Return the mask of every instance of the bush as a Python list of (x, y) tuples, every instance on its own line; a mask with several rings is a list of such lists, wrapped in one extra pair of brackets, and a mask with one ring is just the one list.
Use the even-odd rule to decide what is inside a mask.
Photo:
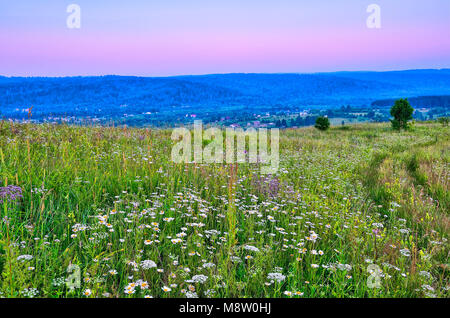
[(316, 120), (315, 124), (315, 128), (316, 128), (323, 131), (327, 130), (330, 126), (330, 123), (328, 118), (323, 116), (319, 116)]
[(408, 128), (408, 121), (412, 119), (412, 115), (414, 110), (410, 104), (407, 99), (400, 99), (396, 101), (393, 107), (391, 108), (390, 113), (390, 114), (395, 118), (391, 120), (392, 126), (393, 129), (400, 130), (401, 128), (406, 129)]
[(438, 117), (438, 122), (442, 124), (442, 126), (448, 126), (449, 122), (449, 117), (440, 117), (439, 119)]

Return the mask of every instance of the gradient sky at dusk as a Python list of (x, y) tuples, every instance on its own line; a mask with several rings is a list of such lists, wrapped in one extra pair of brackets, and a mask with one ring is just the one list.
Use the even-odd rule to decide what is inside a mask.
[[(115, 74), (122, 75), (162, 76), (170, 75), (245, 72), (314, 72), (348, 70), (380, 70), (450, 67), (450, 0), (246, 0), (102, 0), (0, 0), (0, 75), (15, 76), (58, 76)], [(367, 29), (367, 6), (373, 2), (381, 6), (381, 29)], [(66, 8), (71, 2), (81, 6), (81, 29), (68, 29)]]

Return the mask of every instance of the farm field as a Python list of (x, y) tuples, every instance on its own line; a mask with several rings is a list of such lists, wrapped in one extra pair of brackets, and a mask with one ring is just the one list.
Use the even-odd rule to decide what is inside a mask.
[(171, 161), (171, 130), (106, 127), (86, 127), (45, 124), (21, 124), (3, 121), (0, 125), (0, 297), (348, 297), (449, 297), (450, 169), (450, 130), (435, 122), (415, 123), (409, 131), (394, 132), (388, 124), (359, 124), (332, 128), (324, 133), (313, 128), (280, 130), (280, 167), (276, 175), (259, 175), (259, 166), (252, 164), (176, 164)]

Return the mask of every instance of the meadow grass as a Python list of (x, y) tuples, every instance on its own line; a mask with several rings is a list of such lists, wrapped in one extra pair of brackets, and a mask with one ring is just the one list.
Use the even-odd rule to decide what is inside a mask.
[[(2, 121), (0, 125), (0, 187), (4, 192), (1, 202), (0, 245), (0, 296), (5, 297), (449, 297), (449, 291), (449, 128), (433, 123), (415, 124), (409, 131), (393, 132), (387, 124), (357, 124), (345, 129), (333, 128), (325, 132), (310, 128), (283, 130), (280, 135), (280, 170), (274, 175), (262, 176), (255, 164), (176, 164), (171, 161), (171, 131), (165, 130), (104, 127), (86, 127), (46, 124), (21, 124)], [(65, 281), (76, 282), (74, 265), (78, 266), (81, 279), (79, 288), (69, 288)], [(11, 195), (11, 187), (20, 186), (21, 194)]]

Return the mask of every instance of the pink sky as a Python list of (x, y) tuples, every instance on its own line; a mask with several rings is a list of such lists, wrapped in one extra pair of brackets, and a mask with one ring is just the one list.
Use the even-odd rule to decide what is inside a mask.
[[(229, 23), (220, 15), (217, 22), (209, 16), (216, 11), (201, 12), (196, 14), (208, 14), (209, 19), (200, 23), (192, 17), (182, 22), (175, 18), (172, 24), (161, 18), (153, 23), (145, 21), (145, 15), (128, 7), (124, 19), (120, 20), (120, 8), (109, 8), (114, 14), (109, 19), (103, 15), (94, 20), (101, 7), (90, 8), (88, 4), (82, 6), (82, 27), (78, 30), (65, 28), (65, 5), (55, 6), (55, 2), (43, 1), (50, 3), (46, 12), (46, 19), (33, 15), (34, 25), (19, 8), (10, 7), (5, 10), (7, 17), (0, 24), (0, 75), (35, 76), (97, 75), (111, 74), (155, 76), (239, 72), (314, 72), (348, 70), (382, 70), (420, 68), (450, 68), (450, 20), (441, 18), (437, 2), (450, 10), (450, 6), (436, 0), (433, 8), (424, 8), (425, 17), (409, 21), (402, 10), (399, 17), (394, 14), (398, 7), (382, 7), (382, 29), (367, 29), (365, 21), (368, 15), (365, 10), (368, 4), (349, 6), (349, 13), (338, 11), (339, 15), (330, 15), (328, 20), (322, 17), (316, 22), (312, 16), (303, 21), (300, 14), (297, 26), (294, 14), (288, 15), (289, 7), (285, 6), (286, 22), (281, 14), (276, 16), (276, 22), (266, 23), (264, 19), (253, 14), (247, 23), (243, 12)], [(271, 17), (269, 5), (263, 17)], [(133, 11), (137, 19), (133, 25)], [(169, 7), (164, 7), (165, 12), (171, 12)], [(52, 14), (62, 8), (59, 15)], [(343, 0), (351, 3), (355, 4), (354, 0)], [(233, 7), (226, 7), (231, 13)], [(183, 8), (174, 8), (181, 12)]]

